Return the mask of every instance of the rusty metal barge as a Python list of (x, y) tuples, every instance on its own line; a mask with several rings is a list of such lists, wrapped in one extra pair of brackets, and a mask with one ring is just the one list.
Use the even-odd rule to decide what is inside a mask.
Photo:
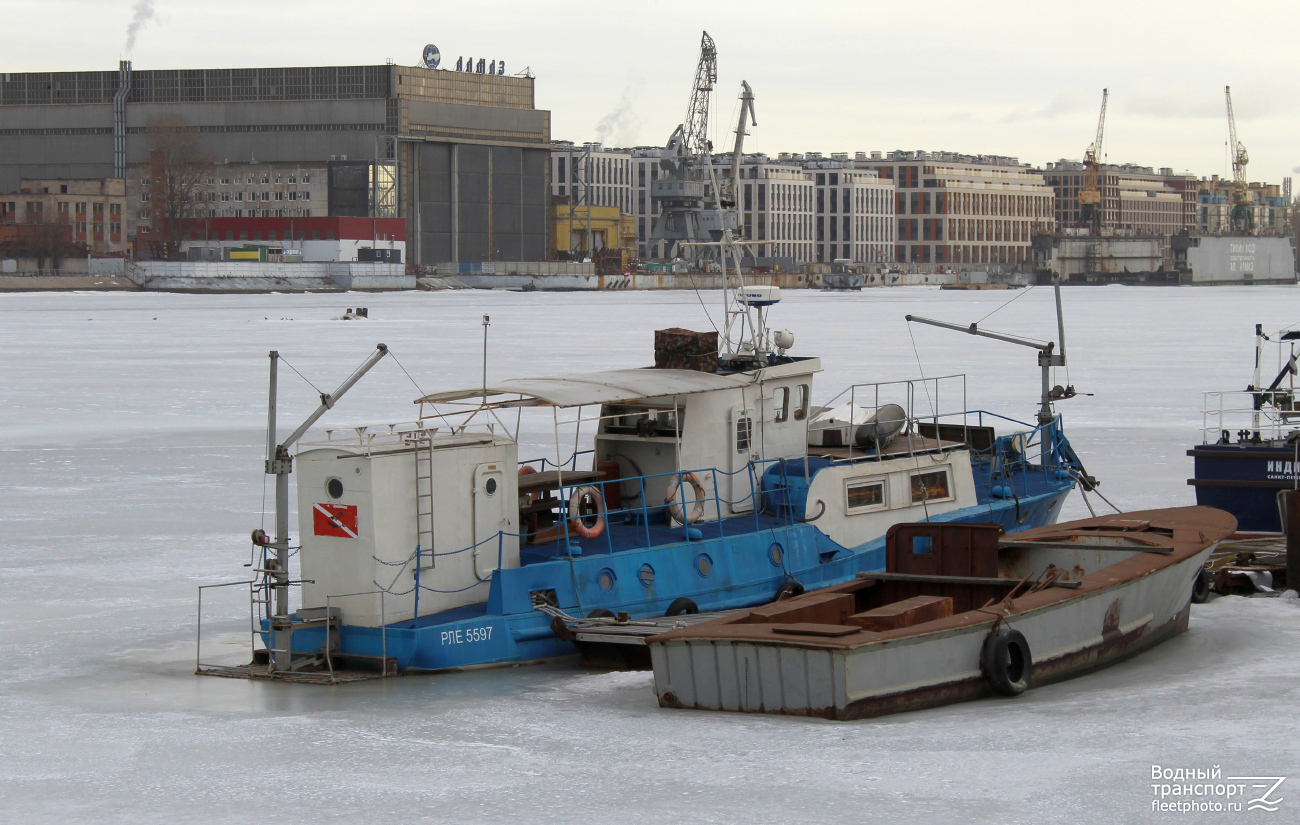
[(1028, 689), (1096, 670), (1139, 653), (1187, 629), (1192, 587), (1214, 547), (1236, 530), (1236, 520), (1227, 513), (1207, 507), (1187, 507), (1099, 517), (1007, 535), (996, 525), (919, 523), (895, 525), (887, 535), (886, 573), (861, 573), (856, 580), (647, 638), (660, 706), (854, 719), (920, 709), (993, 695), (1015, 696)]

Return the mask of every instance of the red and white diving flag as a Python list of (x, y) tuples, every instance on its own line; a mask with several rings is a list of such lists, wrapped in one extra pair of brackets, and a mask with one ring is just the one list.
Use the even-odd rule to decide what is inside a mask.
[(358, 527), (358, 510), (357, 506), (325, 503), (316, 503), (313, 510), (314, 535), (319, 536), (328, 536), (357, 539)]

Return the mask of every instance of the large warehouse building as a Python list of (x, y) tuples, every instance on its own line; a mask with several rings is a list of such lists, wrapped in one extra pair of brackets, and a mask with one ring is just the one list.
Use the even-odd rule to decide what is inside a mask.
[[(218, 198), (222, 180), (239, 179), (221, 169), (254, 164), (271, 169), (327, 169), (327, 202), (315, 199), (312, 215), (406, 217), (409, 261), (420, 263), (538, 260), (548, 256), (548, 212), (549, 112), (534, 108), (534, 78), (389, 65), (334, 67), (133, 71), (127, 62), (117, 71), (0, 74), (0, 192), (15, 192), (23, 179), (56, 180), (122, 178), (128, 182), (127, 234), (150, 221), (142, 200), (148, 200), (150, 124), (169, 122), (201, 135), (204, 151), (213, 164), (205, 197)], [(269, 201), (256, 213), (271, 218), (277, 211)]]

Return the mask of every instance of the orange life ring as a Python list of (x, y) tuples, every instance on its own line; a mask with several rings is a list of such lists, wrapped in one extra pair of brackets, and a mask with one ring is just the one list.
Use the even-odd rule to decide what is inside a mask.
[[(518, 469), (518, 477), (521, 478), (527, 475), (537, 473), (538, 471), (530, 465), (520, 465)], [(539, 492), (528, 494), (530, 501), (539, 501), (543, 494)]]
[[(605, 527), (605, 507), (602, 495), (598, 487), (593, 485), (586, 485), (573, 490), (570, 496), (568, 508), (570, 517), (569, 522), (570, 529), (583, 539), (594, 539), (603, 534)], [(582, 515), (580, 509), (582, 501), (588, 497), (594, 502), (597, 509), (595, 514), (595, 521), (590, 527), (582, 520), (585, 518), (590, 518), (592, 514)]]
[[(704, 502), (706, 495), (703, 485), (694, 473), (687, 473), (680, 476), (675, 476), (670, 480), (665, 497), (665, 503), (671, 519), (681, 524), (692, 524), (701, 520), (705, 512)], [(695, 501), (689, 515), (685, 514), (683, 505), (678, 501), (680, 484), (683, 481), (691, 485), (695, 496)]]

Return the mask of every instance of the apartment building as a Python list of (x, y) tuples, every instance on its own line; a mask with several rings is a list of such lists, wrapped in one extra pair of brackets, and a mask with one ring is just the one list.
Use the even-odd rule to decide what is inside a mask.
[(855, 159), (855, 168), (876, 170), (881, 180), (893, 182), (895, 190), (895, 259), (907, 263), (972, 265), (987, 264), (1014, 265), (1031, 260), (1031, 237), (1037, 232), (1048, 231), (1054, 226), (1054, 195), (1041, 174), (1015, 158), (945, 152), (897, 151), (886, 154), (874, 152), (862, 162)]
[[(1102, 164), (1098, 178), (1103, 223), (1106, 227), (1136, 234), (1166, 235), (1195, 228), (1198, 214), (1198, 182), (1193, 175), (1175, 175), (1171, 168), (1156, 169), (1130, 164)], [(1064, 160), (1046, 164), (1041, 174), (1055, 193), (1054, 217), (1058, 228), (1081, 226), (1082, 220), (1078, 196), (1084, 185), (1086, 171), (1082, 162)]]
[(803, 167), (815, 184), (815, 261), (828, 263), (841, 262), (864, 264), (879, 264), (894, 260), (895, 225), (894, 220), (894, 184), (882, 179), (878, 171), (857, 168), (868, 160), (866, 153), (858, 152), (852, 161), (846, 153), (836, 153), (824, 160), (818, 152), (803, 155)]

